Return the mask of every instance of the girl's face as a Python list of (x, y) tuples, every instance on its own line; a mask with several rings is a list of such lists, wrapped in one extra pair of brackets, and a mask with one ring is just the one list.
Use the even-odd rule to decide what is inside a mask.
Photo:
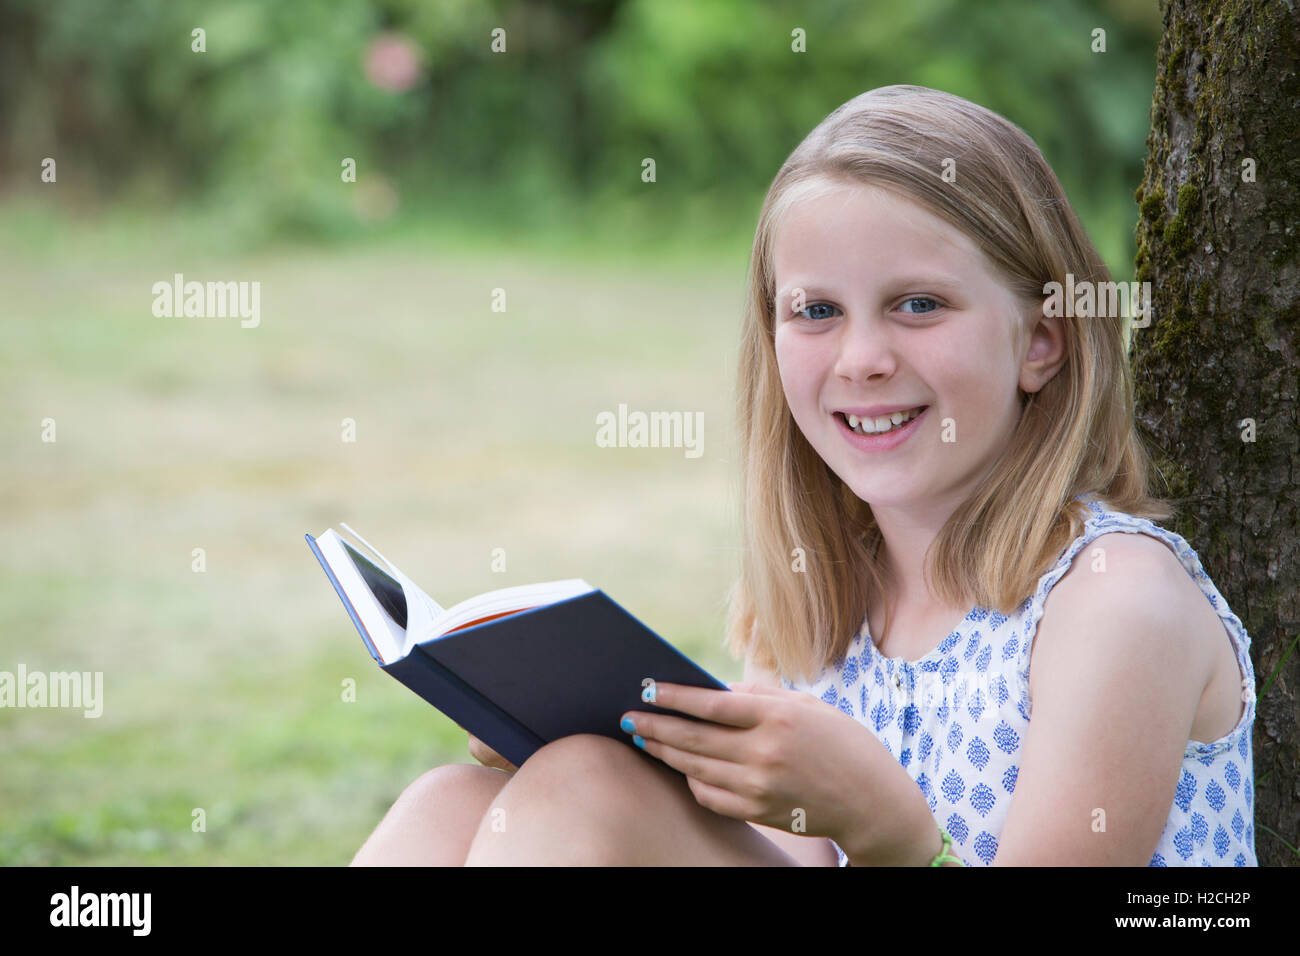
[[(775, 236), (775, 349), (784, 391), (795, 421), (812, 447), (859, 498), (878, 507), (952, 511), (969, 495), (1009, 441), (1021, 412), (1018, 387), (1034, 392), (1051, 376), (1042, 374), (1043, 341), (1038, 333), (1021, 341), (1019, 328), (1027, 309), (1000, 281), (970, 238), (915, 203), (875, 187), (843, 186), (819, 197), (795, 203)], [(895, 424), (874, 416), (921, 407), (922, 415), (896, 432), (860, 436), (851, 431), (847, 414), (868, 418), (870, 429)]]

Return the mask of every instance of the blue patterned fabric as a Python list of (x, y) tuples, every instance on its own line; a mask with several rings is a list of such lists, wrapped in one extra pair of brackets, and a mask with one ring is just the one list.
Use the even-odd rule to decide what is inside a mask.
[[(1147, 533), (1169, 544), (1222, 620), (1244, 677), (1245, 711), (1231, 733), (1211, 743), (1187, 742), (1180, 781), (1150, 866), (1258, 866), (1254, 848), (1252, 730), (1255, 714), (1255, 677), (1249, 654), (1249, 636), (1204, 570), (1188, 542), (1147, 519), (1109, 510), (1091, 496), (1082, 497), (1090, 511), (1086, 526), (1011, 617), (977, 606), (934, 650), (915, 662), (881, 656), (864, 622), (839, 668), (825, 668), (811, 684), (782, 680), (785, 687), (811, 693), (867, 726), (916, 781), (937, 819), (953, 837), (953, 852), (969, 866), (990, 866), (1014, 791), (1031, 710), (1028, 681), (1031, 646), (1047, 595), (1088, 542), (1108, 532)], [(836, 845), (841, 867), (848, 862), (845, 853)]]

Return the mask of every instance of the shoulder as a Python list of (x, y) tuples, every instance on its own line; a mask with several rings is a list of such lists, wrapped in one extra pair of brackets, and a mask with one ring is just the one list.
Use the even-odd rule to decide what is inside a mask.
[(1210, 648), (1201, 646), (1198, 612), (1210, 610), (1200, 589), (1175, 553), (1161, 540), (1146, 534), (1120, 531), (1101, 534), (1086, 543), (1067, 570), (1047, 594), (1033, 643), (1030, 673), (1031, 698), (1046, 679), (1069, 680), (1068, 671), (1094, 659), (1090, 666), (1127, 670), (1135, 678), (1139, 670), (1161, 673), (1164, 684), (1183, 687), (1183, 692), (1199, 694), (1209, 676)]
[(1079, 579), (1102, 581), (1102, 576), (1111, 571), (1117, 572), (1108, 579), (1110, 587), (1133, 581), (1137, 575), (1167, 583), (1174, 583), (1188, 575), (1179, 558), (1163, 540), (1139, 531), (1110, 531), (1098, 535), (1086, 542), (1057, 587)]
[(1043, 611), (1069, 605), (1076, 609), (1085, 606), (1104, 613), (1108, 608), (1118, 608), (1129, 614), (1166, 620), (1177, 614), (1183, 602), (1191, 595), (1201, 595), (1200, 589), (1170, 545), (1149, 534), (1133, 531), (1110, 531), (1089, 539), (1074, 557), (1065, 572), (1047, 594)]

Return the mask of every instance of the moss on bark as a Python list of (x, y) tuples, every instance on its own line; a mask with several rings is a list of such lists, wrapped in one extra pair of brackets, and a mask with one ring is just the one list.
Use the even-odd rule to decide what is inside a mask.
[[(1179, 510), (1169, 524), (1195, 546), (1207, 571), (1250, 632), (1257, 675), (1270, 673), (1291, 642), (1300, 612), (1300, 577), (1294, 544), (1300, 533), (1300, 493), (1296, 483), (1300, 450), (1300, 187), (1300, 6), (1265, 0), (1162, 0), (1164, 35), (1159, 46), (1146, 169), (1135, 195), (1137, 222), (1136, 278), (1152, 283), (1153, 323), (1133, 332), (1132, 351), (1139, 424), (1162, 480), (1156, 486)], [(1295, 768), (1300, 760), (1300, 711), (1293, 688), (1300, 686), (1300, 655), (1293, 655), (1265, 699), (1259, 700), (1255, 737), (1256, 767), (1279, 767), (1257, 794), (1256, 816), (1279, 832), (1295, 832), (1300, 820)], [(1256, 842), (1261, 866), (1288, 860), (1289, 850), (1261, 835)], [(1255, 422), (1255, 441), (1242, 441), (1242, 420)]]

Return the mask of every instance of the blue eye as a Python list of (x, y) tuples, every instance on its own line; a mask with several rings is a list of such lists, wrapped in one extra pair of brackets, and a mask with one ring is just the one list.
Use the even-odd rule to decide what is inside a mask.
[[(933, 298), (924, 296), (906, 298), (899, 309), (907, 314), (922, 315), (928, 314), (942, 307), (942, 304)], [(815, 303), (802, 310), (793, 312), (791, 317), (801, 317), (810, 321), (817, 322), (830, 318), (839, 312), (837, 308), (825, 303)], [(929, 307), (916, 310), (907, 309), (902, 307), (914, 302), (927, 303)], [(809, 314), (818, 309), (830, 310), (829, 311), (815, 314)]]
[(834, 307), (824, 303), (817, 303), (807, 307), (803, 310), (794, 312), (794, 316), (801, 316), (815, 321), (821, 319), (829, 318), (831, 316), (825, 314), (817, 316), (808, 315), (804, 314), (814, 309), (829, 309), (834, 311), (838, 311)]
[(930, 303), (934, 308), (923, 309), (919, 312), (912, 312), (909, 314), (925, 314), (931, 312), (940, 307), (938, 301), (929, 297), (913, 297), (903, 301), (903, 305), (913, 302), (923, 302)]

